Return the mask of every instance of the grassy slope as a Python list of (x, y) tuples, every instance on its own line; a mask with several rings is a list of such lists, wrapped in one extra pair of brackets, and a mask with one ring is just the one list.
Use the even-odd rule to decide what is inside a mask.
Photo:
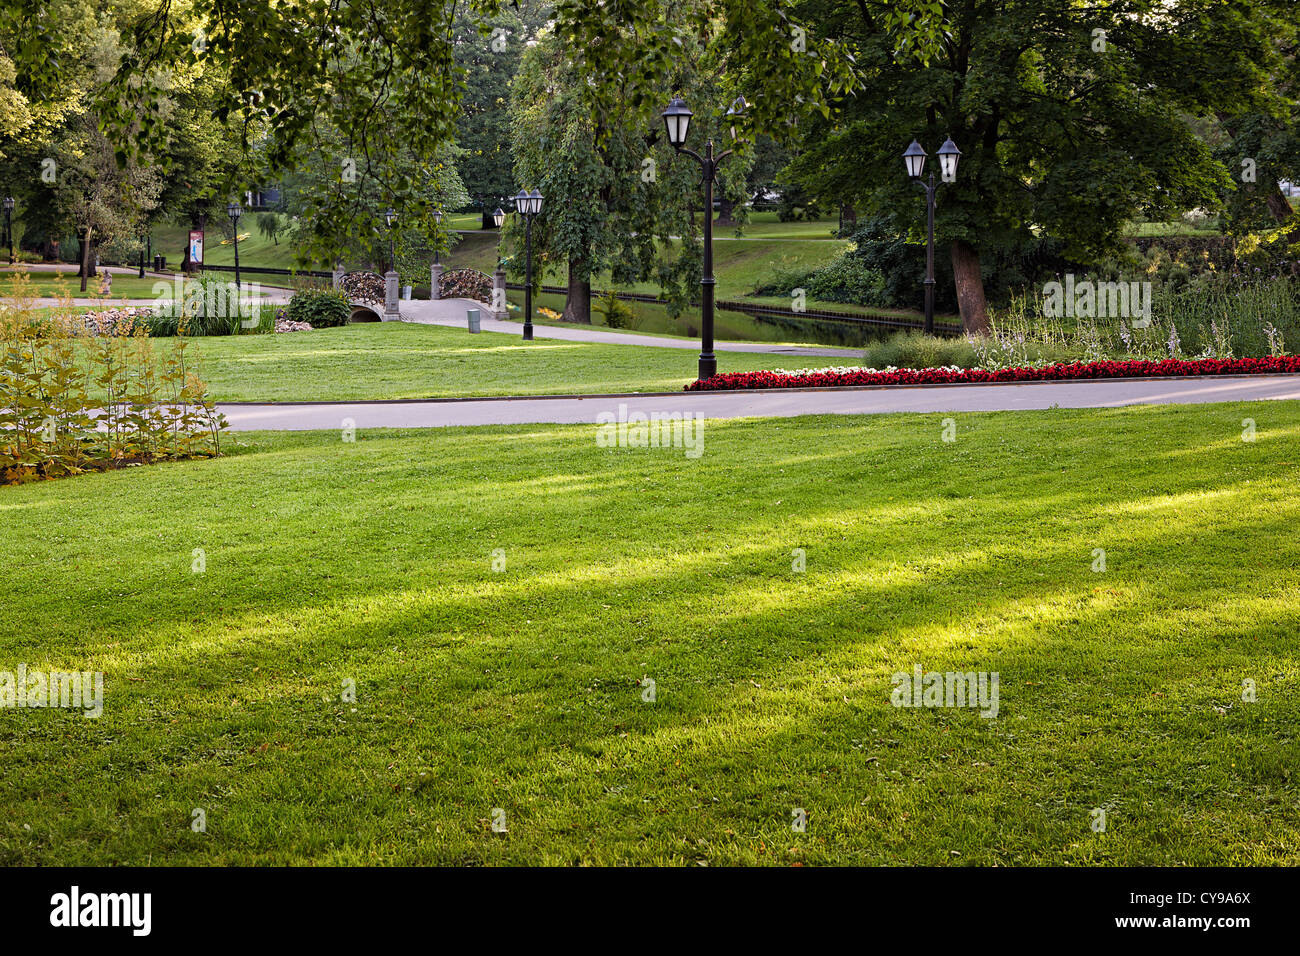
[[(105, 670), (107, 709), (99, 721), (60, 711), (0, 711), (0, 862), (34, 864), (195, 863), (613, 863), (1300, 863), (1296, 725), (1300, 721), (1295, 473), (1300, 410), (1294, 403), (959, 415), (957, 443), (941, 442), (941, 415), (709, 423), (701, 460), (674, 451), (597, 449), (591, 427), (542, 427), (400, 433), (248, 435), (234, 457), (1, 489), (0, 584), (8, 605), (0, 664)], [(890, 707), (891, 673), (924, 668), (1001, 673), (1000, 715)], [(1243, 417), (1260, 423), (1257, 443), (1239, 440)], [(791, 573), (791, 549), (807, 549), (807, 573)], [(1107, 808), (1107, 833), (1089, 829), (1094, 807)], [(792, 809), (808, 811), (807, 833), (791, 832)], [(206, 549), (206, 573), (191, 574), (192, 549)], [(1259, 682), (1258, 703), (1241, 702), (1245, 678)], [(206, 811), (207, 833), (190, 831), (192, 809)], [(1107, 572), (1089, 570), (1096, 547), (1107, 549)], [(642, 702), (642, 677), (656, 680), (657, 702)], [(495, 807), (505, 809), (508, 834), (490, 830)], [(356, 680), (357, 703), (339, 700), (344, 680)], [(490, 569), (494, 549), (507, 556), (503, 574)]]
[[(690, 350), (538, 340), (526, 344), (519, 336), (487, 332), (475, 335), (454, 329), (403, 323), (371, 323), (292, 334), (202, 338), (193, 340), (203, 375), (218, 401), (303, 401), (679, 390), (696, 376), (697, 353)], [(764, 353), (719, 353), (720, 371), (740, 371), (780, 367), (834, 364), (833, 360), (807, 359)]]

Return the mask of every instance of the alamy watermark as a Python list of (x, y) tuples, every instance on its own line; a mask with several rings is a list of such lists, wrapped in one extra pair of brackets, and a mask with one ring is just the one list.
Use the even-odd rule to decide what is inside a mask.
[(700, 414), (630, 411), (625, 403), (618, 406), (618, 412), (602, 412), (597, 417), (596, 446), (603, 448), (680, 448), (685, 450), (685, 458), (698, 460), (703, 452), (704, 419)]
[(74, 672), (28, 670), (26, 663), (19, 663), (16, 672), (0, 669), (0, 708), (45, 708), (54, 707), (82, 709), (86, 718), (99, 718), (103, 711), (103, 672)]
[(172, 282), (160, 281), (155, 283), (152, 290), (157, 302), (155, 309), (161, 315), (195, 316), (200, 314), (241, 319), (241, 327), (247, 329), (256, 328), (260, 321), (261, 289), (259, 283), (207, 282), (186, 281), (183, 276), (176, 276)]
[(1073, 317), (1090, 318), (1114, 317), (1150, 321), (1152, 310), (1152, 282), (1097, 282), (1087, 279), (1079, 280), (1072, 274), (1066, 274), (1063, 282), (1048, 282), (1043, 286), (1044, 314), (1051, 318)]
[(94, 927), (129, 928), (136, 937), (148, 936), (151, 931), (151, 892), (109, 893), (82, 892), (79, 886), (73, 885), (68, 893), (57, 893), (50, 897), (51, 912), (49, 921), (52, 927), (61, 928)]
[(891, 694), (891, 702), (895, 707), (956, 708), (978, 708), (983, 718), (996, 718), (999, 708), (999, 672), (923, 672), (921, 665), (916, 664), (911, 675), (904, 672), (896, 672), (891, 679), (894, 689)]

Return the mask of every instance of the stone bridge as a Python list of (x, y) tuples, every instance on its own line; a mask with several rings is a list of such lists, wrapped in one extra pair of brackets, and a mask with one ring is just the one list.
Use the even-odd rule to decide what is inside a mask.
[[(471, 269), (455, 270), (444, 275), (442, 264), (434, 264), (430, 271), (430, 289), (436, 291), (430, 300), (400, 300), (397, 274), (391, 271), (385, 275), (385, 299), (383, 303), (362, 299), (349, 299), (351, 311), (348, 322), (401, 321), (408, 318), (403, 312), (407, 312), (412, 320), (428, 322), (433, 315), (444, 318), (449, 317), (452, 311), (459, 310), (462, 319), (467, 308), (478, 308), (485, 318), (506, 318), (506, 313), (494, 313), (491, 306), (479, 298), (485, 297), (497, 302), (505, 303), (505, 275), (500, 271), (493, 276)], [(336, 269), (333, 278), (333, 286), (340, 289), (345, 273)], [(445, 299), (445, 294), (454, 290), (461, 293)], [(466, 293), (479, 293), (480, 297), (472, 297)]]

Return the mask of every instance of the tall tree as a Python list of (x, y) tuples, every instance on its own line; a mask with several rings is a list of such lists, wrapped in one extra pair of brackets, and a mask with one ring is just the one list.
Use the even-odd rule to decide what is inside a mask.
[(522, 1), (481, 22), (463, 14), (455, 22), (455, 62), (464, 72), (464, 90), (457, 127), (458, 170), (485, 229), (493, 227), (492, 212), (517, 191), (512, 166), (511, 143), (510, 87), (525, 51), (551, 16), (551, 3)]
[[(230, 78), (212, 114), (242, 132), (249, 153), (265, 133), (272, 145), (262, 156), (265, 170), (275, 174), (322, 152), (312, 135), (322, 121), (344, 137), (339, 169), (350, 157), (383, 179), (383, 190), (407, 222), (434, 236), (433, 210), (422, 194), (442, 148), (455, 137), (465, 72), (455, 61), (455, 18), (459, 9), (479, 23), (499, 14), (500, 0), (388, 0), (382, 5), (315, 0), (255, 5), (241, 0), (139, 0), (149, 7), (132, 32), (132, 42), (112, 85), (100, 96), (99, 110), (120, 151), (147, 150), (165, 138), (166, 122), (158, 86), (148, 80), (162, 67), (172, 70), (185, 63), (223, 63)], [(588, 78), (587, 109), (630, 95), (629, 105), (638, 110), (662, 99), (664, 78), (672, 72), (677, 26), (670, 26), (667, 12), (679, 4), (656, 0), (561, 0), (556, 7), (557, 28)], [(739, 60), (755, 63), (753, 83), (761, 129), (768, 120), (786, 122), (792, 113), (826, 108), (824, 90), (841, 91), (846, 81), (828, 45), (804, 47), (782, 0), (700, 0), (694, 18), (700, 26), (716, 20), (725, 26), (727, 42)], [(332, 257), (340, 231), (359, 237), (381, 231), (381, 220), (337, 191), (320, 193), (313, 228), (303, 235), (302, 258), (318, 260)], [(18, 45), (17, 67), (39, 62), (47, 43), (39, 34)], [(36, 12), (40, 0), (13, 0)], [(408, 154), (416, 159), (413, 167), (398, 161)]]
[(862, 201), (892, 217), (900, 233), (924, 228), (917, 194), (904, 175), (901, 153), (913, 137), (933, 152), (949, 134), (963, 151), (957, 181), (940, 190), (939, 237), (949, 243), (958, 300), (965, 328), (976, 333), (988, 327), (980, 258), (990, 248), (1017, 242), (1040, 230), (1066, 241), (1066, 253), (1085, 262), (1118, 249), (1122, 225), (1137, 216), (1215, 204), (1217, 191), (1228, 186), (1227, 172), (1181, 117), (1186, 113), (1247, 110), (1259, 102), (1264, 79), (1276, 56), (1269, 0), (1122, 0), (1099, 4), (1070, 0), (953, 0), (929, 12), (943, 18), (941, 51), (927, 60), (901, 55), (888, 0), (804, 0), (797, 9), (823, 30), (845, 38), (856, 50), (861, 88), (837, 120), (806, 125), (807, 148), (798, 164), (809, 182), (828, 189), (851, 188)]
[[(586, 78), (566, 46), (551, 32), (526, 53), (512, 89), (512, 142), (517, 179), (527, 188), (540, 188), (546, 198), (547, 213), (534, 230), (534, 248), (541, 257), (567, 262), (568, 290), (563, 316), (570, 321), (591, 322), (591, 278), (608, 269), (616, 283), (659, 280), (671, 300), (683, 304), (690, 294), (690, 281), (698, 278), (696, 228), (691, 211), (701, 205), (697, 166), (674, 155), (657, 114), (618, 105), (611, 112), (591, 113), (585, 105)], [(720, 87), (722, 57), (708, 50), (708, 40), (685, 36), (674, 87), (697, 108), (692, 135), (694, 143), (722, 133), (718, 119), (729, 101)], [(743, 150), (719, 172), (720, 193), (734, 201), (742, 196), (751, 153)], [(676, 237), (685, 237), (684, 253), (671, 254)]]

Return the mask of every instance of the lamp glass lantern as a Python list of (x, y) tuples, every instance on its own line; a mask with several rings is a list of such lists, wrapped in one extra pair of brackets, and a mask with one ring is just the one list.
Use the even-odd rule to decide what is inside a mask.
[(675, 149), (679, 149), (685, 144), (690, 123), (693, 113), (680, 97), (674, 97), (661, 115), (664, 120), (669, 142)]
[(3, 210), (7, 213), (11, 213), (15, 207), (15, 199), (12, 197), (5, 197), (3, 200)]
[(493, 220), (496, 227), (499, 228), (503, 225), (505, 218), (505, 213), (499, 206), (493, 213)]
[(391, 229), (396, 219), (396, 212), (390, 207), (385, 211), (384, 216), (386, 225)]
[(907, 149), (903, 155), (904, 162), (909, 176), (914, 179), (919, 179), (923, 173), (927, 155), (918, 141), (914, 140)]
[(746, 109), (749, 105), (742, 94), (735, 99), (725, 114), (728, 119), (730, 124), (729, 128), (731, 137), (734, 142), (738, 137), (737, 120), (744, 115)]
[(440, 225), (443, 218), (443, 214), (440, 209), (436, 209), (432, 214), (436, 225)]
[(955, 183), (958, 163), (961, 152), (949, 136), (938, 151), (942, 178), (945, 183)]
[(232, 201), (227, 206), (227, 212), (230, 219), (237, 221), (242, 214), (242, 207), (238, 202)]

